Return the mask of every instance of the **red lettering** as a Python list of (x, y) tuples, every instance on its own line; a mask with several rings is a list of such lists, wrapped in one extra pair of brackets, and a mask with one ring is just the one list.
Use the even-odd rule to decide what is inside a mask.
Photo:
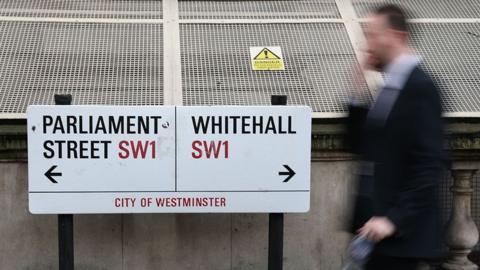
[(116, 208), (121, 207), (121, 199), (119, 198), (115, 198), (115, 207), (118, 207)]
[(135, 207), (136, 198), (115, 198), (114, 203), (115, 207)]
[(183, 206), (186, 207), (190, 207), (191, 205), (191, 203), (192, 199), (190, 198), (183, 198)]
[(168, 208), (173, 207), (182, 207), (186, 208), (193, 207), (226, 207), (226, 198), (224, 197), (182, 197), (169, 197), (165, 198), (157, 197), (155, 201), (157, 207), (164, 207)]
[(225, 159), (228, 159), (229, 149), (228, 145), (229, 145), (228, 141), (224, 141), (222, 144), (224, 145), (225, 153)]
[(165, 202), (166, 201), (162, 198), (156, 198), (156, 203), (158, 207), (163, 207)]
[(135, 145), (134, 141), (130, 141), (130, 145), (133, 152), (133, 158), (135, 158), (135, 159), (139, 156), (139, 152), (140, 152), (141, 158), (144, 160), (148, 149), (148, 140), (145, 144), (145, 147), (144, 144), (143, 145), (142, 141), (137, 141), (137, 144)]
[(197, 140), (192, 142), (192, 149), (197, 152), (192, 152), (192, 156), (194, 159), (198, 159), (202, 157), (202, 152), (200, 148), (202, 142)]
[(128, 141), (123, 140), (119, 142), (119, 150), (120, 148), (119, 156), (121, 159), (125, 159), (129, 157), (129, 152), (127, 148), (126, 148), (128, 145)]
[(152, 149), (152, 159), (155, 159), (156, 157), (156, 147), (155, 143), (156, 145), (155, 141), (150, 141), (149, 144), (151, 145)]
[(227, 141), (201, 141), (197, 140), (192, 142), (192, 157), (195, 159), (203, 158), (202, 157), (205, 152), (205, 158), (209, 159), (212, 158), (218, 159), (221, 153), (222, 149), (223, 146), (224, 150), (224, 158), (228, 160), (229, 154), (229, 142)]
[(151, 147), (151, 158), (154, 159), (156, 158), (156, 141), (134, 141), (130, 140), (130, 141), (123, 140), (119, 142), (119, 150), (120, 148), (119, 154), (118, 154), (120, 158), (125, 159), (130, 157), (130, 152), (132, 155), (132, 157), (136, 159), (140, 157), (143, 159), (145, 159), (148, 153), (149, 148)]
[(203, 141), (203, 145), (206, 153), (206, 157), (209, 159), (211, 156), (213, 151), (213, 155), (215, 159), (218, 159), (218, 157), (221, 147), (221, 141), (218, 142), (218, 146), (216, 145), (214, 141), (210, 141), (210, 143)]

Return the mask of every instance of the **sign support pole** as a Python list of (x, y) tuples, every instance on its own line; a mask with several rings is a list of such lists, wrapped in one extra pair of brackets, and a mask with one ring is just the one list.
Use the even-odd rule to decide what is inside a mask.
[[(283, 270), (283, 246), (284, 224), (284, 213), (269, 213), (269, 223), (268, 246), (268, 270)], [(271, 105), (287, 105), (287, 95), (271, 95)]]
[[(74, 249), (73, 226), (73, 214), (58, 214), (58, 238), (59, 270), (74, 270)], [(55, 95), (55, 105), (71, 105), (72, 99), (72, 95)]]
[(283, 240), (284, 218), (284, 213), (269, 213), (269, 232), (268, 239), (269, 237), (268, 250), (268, 270), (283, 270)]

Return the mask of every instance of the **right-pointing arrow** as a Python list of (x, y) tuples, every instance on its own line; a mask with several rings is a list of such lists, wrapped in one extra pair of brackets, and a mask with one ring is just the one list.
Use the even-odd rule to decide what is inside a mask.
[(281, 176), (287, 175), (288, 177), (283, 181), (284, 183), (287, 182), (296, 174), (294, 170), (293, 170), (287, 165), (283, 165), (285, 169), (289, 170), (286, 172), (279, 172), (278, 174)]
[(57, 169), (57, 165), (53, 165), (44, 175), (53, 183), (59, 183), (52, 177), (55, 176), (62, 176), (62, 173), (60, 172), (53, 172), (53, 169), (54, 171), (56, 167)]

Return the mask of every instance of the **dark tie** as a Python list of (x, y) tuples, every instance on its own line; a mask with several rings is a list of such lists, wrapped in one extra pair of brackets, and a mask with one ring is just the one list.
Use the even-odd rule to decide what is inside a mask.
[(400, 92), (400, 90), (385, 86), (381, 91), (378, 96), (376, 101), (370, 111), (369, 111), (367, 119), (372, 123), (382, 126), (385, 124), (385, 120), (387, 119)]

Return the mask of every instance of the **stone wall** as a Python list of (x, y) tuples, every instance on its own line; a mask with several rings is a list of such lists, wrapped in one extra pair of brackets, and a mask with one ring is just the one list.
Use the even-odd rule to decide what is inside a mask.
[[(157, 269), (182, 270), (224, 270), (228, 269), (243, 270), (265, 270), (267, 266), (268, 214), (130, 214), (128, 215), (75, 215), (74, 220), (75, 254), (75, 265), (78, 270), (122, 269), (129, 270)], [(284, 270), (339, 269), (349, 237), (341, 228), (345, 221), (351, 187), (353, 162), (346, 160), (312, 162), (312, 187), (310, 212), (306, 214), (285, 214)], [(57, 219), (56, 215), (33, 215), (28, 212), (27, 164), (22, 162), (2, 162), (0, 166), (0, 237), (0, 269), (5, 270), (32, 269), (58, 269)]]

